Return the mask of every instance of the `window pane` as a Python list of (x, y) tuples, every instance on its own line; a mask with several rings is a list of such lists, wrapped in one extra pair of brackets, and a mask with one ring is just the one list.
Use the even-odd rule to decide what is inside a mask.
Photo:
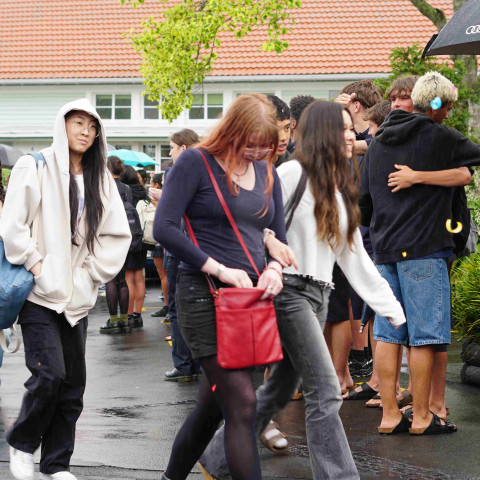
[(96, 95), (96, 106), (112, 106), (112, 95)]
[(207, 102), (209, 106), (222, 106), (223, 104), (223, 94), (208, 94), (207, 97)]
[(192, 103), (193, 106), (203, 106), (204, 102), (204, 95), (202, 94), (193, 94)]
[(128, 144), (115, 144), (114, 146), (116, 150), (125, 149), (130, 150), (132, 149), (132, 145)]
[(97, 112), (103, 120), (110, 119), (112, 119), (112, 109), (110, 108), (100, 108), (98, 107), (96, 108)]
[(147, 107), (156, 107), (158, 105), (158, 101), (153, 101), (148, 99), (148, 97), (144, 97), (144, 106)]
[(192, 107), (189, 114), (189, 118), (192, 119), (204, 119), (204, 107), (202, 106), (200, 107)]
[(220, 118), (223, 112), (223, 108), (221, 107), (208, 107), (207, 118), (210, 119), (216, 119)]
[(116, 108), (115, 111), (115, 119), (130, 119), (131, 117), (131, 109), (129, 108)]
[(144, 111), (144, 119), (148, 119), (157, 120), (159, 119), (159, 110), (156, 108), (145, 108)]
[(143, 152), (144, 153), (148, 155), (153, 159), (155, 159), (156, 155), (156, 145), (154, 144), (144, 144), (142, 148)]
[(118, 106), (131, 106), (131, 95), (116, 95), (115, 98), (115, 105)]

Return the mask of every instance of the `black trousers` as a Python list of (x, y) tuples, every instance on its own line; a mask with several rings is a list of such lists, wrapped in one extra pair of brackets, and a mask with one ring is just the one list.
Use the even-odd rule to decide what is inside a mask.
[(24, 396), (19, 416), (7, 435), (7, 441), (14, 448), (32, 454), (41, 445), (40, 471), (46, 475), (69, 470), (70, 459), (74, 449), (76, 423), (83, 409), (83, 397), (86, 380), (85, 347), (88, 317), (83, 318), (73, 329), (64, 316), (46, 308), (27, 301), (19, 315), (19, 324), (21, 325), (25, 349), (26, 364), (32, 375), (25, 384), (27, 391)]

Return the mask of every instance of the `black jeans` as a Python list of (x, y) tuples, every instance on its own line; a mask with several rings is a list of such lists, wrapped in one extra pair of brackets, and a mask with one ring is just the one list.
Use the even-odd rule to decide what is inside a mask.
[(74, 449), (76, 423), (83, 409), (83, 397), (86, 380), (85, 348), (88, 317), (83, 318), (75, 327), (71, 327), (63, 314), (58, 314), (52, 310), (27, 301), (20, 313), (19, 320), (24, 340), (26, 364), (32, 375), (25, 384), (27, 391), (24, 396), (19, 416), (7, 435), (7, 441), (14, 448), (31, 454), (41, 445), (40, 472), (48, 474), (69, 470), (70, 459)]

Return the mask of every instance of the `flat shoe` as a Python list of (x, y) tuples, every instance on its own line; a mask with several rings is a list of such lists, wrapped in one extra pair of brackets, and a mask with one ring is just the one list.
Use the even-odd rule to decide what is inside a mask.
[(381, 397), (378, 393), (371, 398), (371, 399), (366, 402), (365, 406), (368, 408), (381, 408), (382, 406)]
[(410, 430), (410, 422), (408, 418), (404, 415), (402, 415), (402, 417), (399, 423), (394, 427), (376, 427), (378, 428), (378, 432), (382, 435), (389, 435), (402, 433), (407, 432)]
[(363, 383), (361, 386), (361, 391), (352, 390), (348, 392), (348, 396), (343, 399), (345, 400), (369, 400), (377, 394), (378, 394), (378, 392), (371, 388), (367, 383)]
[(449, 433), (453, 433), (457, 431), (457, 426), (452, 422), (447, 420), (443, 420), (444, 424), (438, 415), (433, 414), (432, 420), (429, 426), (422, 428), (409, 428), (409, 433), (412, 435), (431, 435)]

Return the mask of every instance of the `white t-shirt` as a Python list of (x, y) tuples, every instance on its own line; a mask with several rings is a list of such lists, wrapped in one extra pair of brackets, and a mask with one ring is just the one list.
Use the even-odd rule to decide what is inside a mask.
[(84, 184), (83, 173), (78, 175), (74, 175), (74, 179), (76, 183), (78, 192), (77, 196), (78, 200), (78, 210), (77, 215), (76, 230), (78, 230), (78, 226), (85, 207), (85, 189)]

